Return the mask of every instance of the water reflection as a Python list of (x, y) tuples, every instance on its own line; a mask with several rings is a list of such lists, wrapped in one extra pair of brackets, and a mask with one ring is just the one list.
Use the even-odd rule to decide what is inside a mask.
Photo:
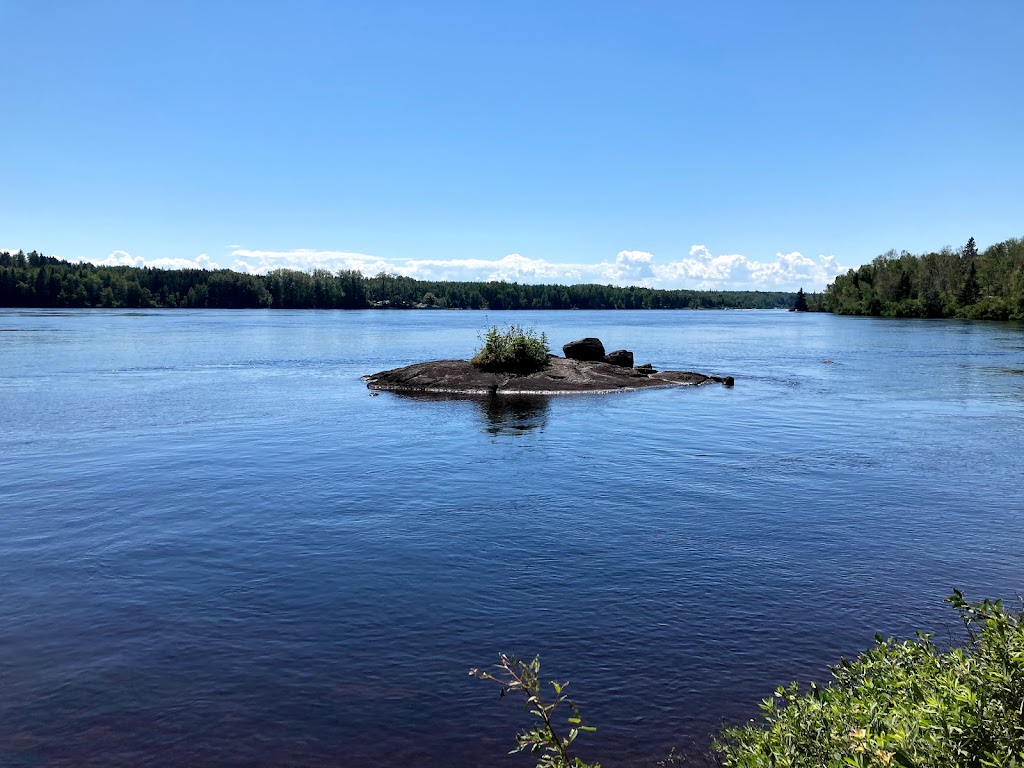
[(445, 402), (457, 401), (470, 403), (476, 406), (481, 417), (483, 431), (493, 435), (519, 435), (546, 427), (550, 408), (550, 397), (538, 395), (531, 396), (515, 395), (470, 396), (466, 395), (425, 393), (403, 393), (395, 392), (394, 395), (404, 398), (424, 401)]
[(485, 418), (485, 432), (496, 435), (517, 435), (546, 426), (550, 406), (548, 396), (494, 396), (486, 399), (477, 401)]

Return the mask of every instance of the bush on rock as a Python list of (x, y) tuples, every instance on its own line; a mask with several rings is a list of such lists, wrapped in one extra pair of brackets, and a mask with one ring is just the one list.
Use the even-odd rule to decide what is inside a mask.
[(482, 346), (471, 360), (473, 365), (483, 370), (504, 373), (527, 374), (543, 369), (548, 363), (549, 346), (546, 334), (539, 334), (533, 329), (529, 329), (513, 324), (502, 330), (495, 326), (490, 327), (481, 336)]

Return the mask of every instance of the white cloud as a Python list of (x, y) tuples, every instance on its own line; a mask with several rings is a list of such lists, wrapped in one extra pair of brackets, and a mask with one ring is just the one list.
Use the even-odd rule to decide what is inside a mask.
[[(279, 251), (232, 248), (230, 269), (260, 275), (281, 268), (308, 271), (321, 268), (328, 271), (357, 270), (369, 276), (385, 272), (426, 280), (513, 281), (525, 283), (592, 283), (669, 288), (792, 290), (801, 287), (811, 291), (820, 290), (845, 270), (832, 255), (809, 257), (797, 252), (775, 254), (774, 258), (760, 261), (738, 254), (713, 254), (705, 245), (693, 245), (684, 259), (660, 261), (648, 251), (622, 250), (614, 258), (591, 263), (559, 263), (513, 253), (495, 259), (473, 258), (434, 259), (389, 259), (357, 252), (303, 249)], [(193, 259), (148, 259), (119, 250), (97, 263), (166, 268), (219, 269), (219, 265), (203, 253)]]
[(163, 269), (198, 269), (215, 270), (221, 268), (219, 264), (211, 260), (206, 253), (201, 254), (193, 259), (177, 258), (165, 258), (147, 259), (141, 256), (134, 256), (123, 250), (115, 250), (103, 259), (95, 261), (82, 257), (71, 257), (69, 261), (83, 262), (88, 261), (100, 266), (116, 266), (149, 267)]
[(393, 272), (397, 271), (392, 263), (376, 257), (354, 252), (336, 251), (321, 251), (309, 249), (297, 249), (289, 251), (278, 251), (235, 249), (229, 255), (235, 259), (230, 268), (240, 271), (256, 274), (261, 274), (277, 269), (292, 269), (304, 271), (319, 269), (333, 271), (353, 269), (361, 271), (365, 274), (376, 274), (382, 271)]
[(157, 268), (166, 269), (183, 269), (188, 268), (197, 269), (216, 270), (221, 268), (219, 264), (213, 261), (204, 253), (191, 260), (179, 258), (164, 258), (147, 261), (145, 265)]
[(680, 283), (699, 288), (723, 288), (773, 290), (795, 290), (798, 286), (811, 290), (819, 290), (847, 269), (838, 264), (834, 255), (820, 255), (814, 259), (797, 252), (777, 253), (772, 261), (757, 261), (740, 254), (713, 255), (704, 245), (693, 245), (688, 258), (653, 267), (659, 283)]
[(142, 257), (136, 257), (122, 250), (117, 250), (107, 255), (105, 259), (95, 262), (97, 265), (112, 266), (122, 266), (141, 267), (146, 265), (146, 260)]

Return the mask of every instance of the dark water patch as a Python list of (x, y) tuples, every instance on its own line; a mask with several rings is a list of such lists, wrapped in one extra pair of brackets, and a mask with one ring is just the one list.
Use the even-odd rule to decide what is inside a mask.
[(990, 365), (988, 366), (963, 366), (966, 367), (970, 367), (987, 373), (1005, 375), (1005, 374), (1014, 375), (1024, 375), (1024, 369), (1012, 367)]

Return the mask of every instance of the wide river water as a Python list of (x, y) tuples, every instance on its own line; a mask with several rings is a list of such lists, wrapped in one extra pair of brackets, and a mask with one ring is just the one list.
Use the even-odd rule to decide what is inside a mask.
[[(542, 657), (544, 678), (567, 679), (596, 734), (582, 740), (583, 754), (609, 767), (653, 765), (673, 747), (702, 746), (722, 722), (756, 716), (758, 700), (791, 679), (824, 679), (827, 664), (870, 646), (874, 632), (907, 636), (919, 627), (952, 638), (957, 618), (941, 601), (956, 586), (975, 599), (1024, 593), (1024, 326), (1009, 324), (869, 319), (773, 312), (528, 312), (44, 311), (0, 310), (0, 766), (347, 766), (452, 768), (533, 765), (529, 758), (506, 756), (524, 716), (519, 704), (466, 672), (493, 664), (499, 651)], [(426, 359), (470, 356), (486, 323), (523, 322), (547, 333), (553, 345), (592, 335), (659, 367), (734, 375), (736, 387), (711, 386), (503, 403), (369, 395), (361, 375)]]

